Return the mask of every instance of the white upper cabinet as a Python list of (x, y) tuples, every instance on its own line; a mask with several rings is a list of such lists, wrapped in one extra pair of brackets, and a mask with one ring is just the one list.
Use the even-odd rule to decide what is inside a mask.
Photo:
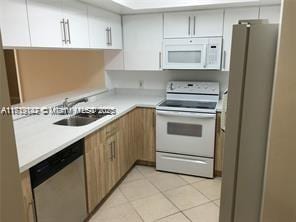
[(165, 13), (164, 16), (164, 38), (179, 38), (190, 37), (192, 28), (191, 23), (192, 25), (191, 16), (191, 12), (175, 12), (173, 13)]
[(113, 49), (122, 49), (122, 27), (121, 16), (116, 14), (110, 13), (109, 14), (109, 32), (111, 44), (108, 45), (108, 48)]
[(44, 0), (27, 0), (28, 8), (28, 16), (30, 27), (31, 41), (32, 47), (63, 47), (65, 39), (64, 28), (62, 24), (63, 15), (62, 12), (62, 2), (59, 0), (54, 0), (50, 1)]
[(88, 27), (87, 10), (87, 6), (84, 4), (77, 2), (64, 0), (63, 3), (63, 18), (65, 19), (66, 39), (67, 43), (65, 45), (66, 47), (75, 48), (89, 48), (89, 36)]
[(223, 55), (223, 59), (222, 70), (225, 71), (229, 71), (229, 70), (231, 51), (232, 33), (233, 25), (238, 23), (239, 20), (254, 19), (258, 19), (259, 17), (259, 8), (255, 7), (248, 7), (244, 8), (237, 8), (225, 9), (224, 25), (223, 40), (223, 49), (224, 47)]
[(33, 47), (54, 47), (58, 48), (62, 47), (77, 48), (89, 48), (88, 30), (87, 11), (87, 7), (83, 4), (78, 2), (55, 0), (48, 1), (46, 0), (27, 0), (28, 6), (28, 15), (30, 27), (31, 38), (31, 42)]
[(30, 41), (29, 26), (27, 18), (27, 13), (26, 0), (0, 0), (0, 24), (2, 36), (3, 46), (6, 47), (30, 47)]
[(107, 49), (122, 49), (122, 35), (121, 16), (116, 14), (111, 13), (98, 8), (92, 7), (88, 7), (88, 12), (90, 43), (90, 48)]
[(222, 36), (223, 34), (223, 26), (224, 14), (224, 10), (207, 10), (203, 11), (199, 11), (194, 13), (193, 16), (193, 28), (192, 33), (193, 37), (199, 37), (218, 36)]
[(280, 22), (280, 18), (281, 6), (264, 6), (260, 8), (260, 19), (268, 19), (269, 23), (278, 23)]
[(164, 13), (164, 38), (175, 38), (198, 37), (222, 36), (223, 30), (223, 10), (206, 10), (202, 11), (188, 12)]
[(125, 70), (161, 70), (162, 68), (161, 53), (162, 49), (163, 31), (163, 18), (162, 14), (144, 14), (140, 15), (129, 15), (123, 16), (123, 25), (124, 47), (124, 56)]

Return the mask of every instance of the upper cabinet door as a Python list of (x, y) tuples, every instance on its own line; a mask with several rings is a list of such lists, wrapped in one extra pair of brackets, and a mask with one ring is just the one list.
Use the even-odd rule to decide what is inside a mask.
[(26, 0), (1, 0), (0, 5), (0, 23), (2, 36), (3, 46), (6, 47), (29, 47), (30, 43), (29, 26), (27, 18), (27, 13)]
[(111, 13), (98, 8), (93, 7), (89, 7), (88, 10), (89, 29), (90, 39), (90, 47), (92, 48), (105, 49), (109, 48), (110, 49), (122, 49), (122, 33), (121, 16), (116, 14)]
[(88, 9), (88, 14), (89, 30), (90, 46), (91, 48), (104, 49), (107, 47), (109, 35), (108, 37), (108, 24), (107, 22), (108, 16), (107, 12), (101, 9), (89, 6)]
[(193, 31), (192, 36), (197, 37), (221, 36), (223, 35), (223, 26), (224, 14), (224, 10), (206, 10), (204, 11), (199, 11), (193, 14), (192, 18), (193, 18), (192, 24), (193, 28), (192, 33)]
[(165, 13), (164, 16), (164, 38), (180, 38), (191, 37), (193, 33), (193, 19), (192, 12), (177, 12), (175, 13)]
[(269, 23), (278, 23), (280, 22), (280, 18), (281, 6), (264, 6), (260, 8), (260, 19), (268, 19)]
[(62, 22), (63, 17), (62, 10), (62, 2), (59, 0), (50, 0), (52, 1), (44, 0), (27, 0), (28, 15), (30, 27), (31, 43), (33, 47), (63, 47), (65, 39)]
[(109, 24), (109, 41), (111, 41), (111, 43), (109, 43), (108, 48), (113, 49), (122, 49), (122, 27), (121, 16), (116, 14), (110, 13), (109, 14), (108, 20)]
[(238, 23), (239, 20), (254, 19), (258, 19), (259, 17), (259, 8), (255, 7), (248, 7), (244, 8), (239, 8), (225, 9), (224, 25), (223, 42), (224, 53), (223, 54), (223, 61), (222, 70), (225, 71), (229, 71), (231, 48), (232, 37), (232, 33), (233, 25)]
[(89, 48), (89, 40), (87, 12), (87, 7), (85, 4), (77, 2), (64, 0), (63, 3), (63, 17), (65, 20), (66, 38), (66, 42), (67, 40), (66, 46), (72, 48)]
[(124, 54), (125, 70), (162, 70), (161, 60), (162, 42), (163, 38), (162, 31), (163, 26), (162, 21), (162, 14), (145, 14), (141, 15), (129, 15), (123, 16), (123, 25), (124, 47)]

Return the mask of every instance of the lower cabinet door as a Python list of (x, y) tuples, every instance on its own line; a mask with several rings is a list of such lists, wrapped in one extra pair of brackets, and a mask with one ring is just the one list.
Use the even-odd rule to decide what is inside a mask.
[(26, 219), (25, 222), (36, 222), (34, 202), (32, 191), (30, 175), (29, 171), (25, 171), (25, 172), (21, 174), (21, 181), (23, 194), (25, 211), (25, 215)]
[(105, 173), (106, 186), (106, 190), (109, 192), (113, 187), (119, 180), (121, 178), (120, 171), (120, 166), (119, 147), (119, 134), (117, 131), (116, 133), (108, 138), (107, 139), (105, 145), (105, 151), (106, 169)]
[(142, 110), (143, 114), (143, 131), (144, 129), (143, 137), (144, 143), (143, 141), (142, 157), (141, 159), (145, 161), (151, 162), (155, 162), (156, 160), (156, 149), (155, 121), (155, 109), (146, 108)]
[(88, 212), (91, 213), (100, 202), (104, 198), (108, 192), (105, 185), (106, 183), (106, 165), (108, 160), (105, 157), (104, 134), (104, 130), (99, 130), (101, 131), (96, 132), (85, 138), (85, 161), (87, 191)]

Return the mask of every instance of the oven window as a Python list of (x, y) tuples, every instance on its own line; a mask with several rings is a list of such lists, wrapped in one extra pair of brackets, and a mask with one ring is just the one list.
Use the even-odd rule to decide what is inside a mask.
[(199, 50), (197, 51), (168, 51), (168, 63), (201, 63), (201, 53), (203, 53)]
[(193, 136), (191, 137), (202, 137), (202, 125), (191, 124), (177, 123), (172, 122), (168, 122), (167, 125), (167, 134), (172, 135)]

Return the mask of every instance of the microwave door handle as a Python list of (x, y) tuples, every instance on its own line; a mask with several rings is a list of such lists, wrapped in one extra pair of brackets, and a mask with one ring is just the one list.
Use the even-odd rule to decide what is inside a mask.
[(190, 117), (197, 118), (208, 119), (215, 118), (216, 116), (216, 114), (202, 113), (191, 113), (171, 111), (159, 111), (159, 109), (156, 113), (158, 114), (156, 115), (168, 116), (185, 117)]
[(207, 66), (207, 45), (204, 45), (203, 51), (204, 53), (204, 61), (203, 59), (204, 62), (203, 67), (206, 68)]

